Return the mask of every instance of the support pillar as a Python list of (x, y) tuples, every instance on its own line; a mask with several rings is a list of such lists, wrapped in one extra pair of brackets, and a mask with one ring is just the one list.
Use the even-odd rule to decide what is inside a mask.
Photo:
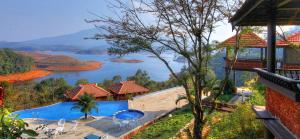
[(267, 50), (267, 70), (272, 73), (275, 73), (276, 69), (276, 18), (276, 7), (274, 6), (275, 4), (275, 0), (270, 0), (269, 8), (269, 12), (267, 13), (270, 13), (269, 20), (267, 28), (268, 28), (268, 40), (267, 45), (268, 43)]

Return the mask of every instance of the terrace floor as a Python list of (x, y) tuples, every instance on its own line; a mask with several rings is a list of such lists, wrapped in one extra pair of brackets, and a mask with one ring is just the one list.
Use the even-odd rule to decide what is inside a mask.
[[(122, 136), (129, 132), (136, 127), (144, 124), (168, 113), (176, 108), (186, 104), (186, 101), (180, 102), (181, 104), (176, 105), (175, 102), (178, 96), (186, 94), (184, 88), (180, 87), (176, 87), (174, 88), (168, 89), (139, 96), (133, 98), (133, 100), (130, 100), (128, 104), (130, 109), (135, 109), (143, 111), (146, 114), (140, 119), (135, 127), (133, 127), (118, 129), (118, 126), (114, 124), (111, 117), (99, 117), (92, 121), (83, 123), (79, 123), (75, 132), (69, 132), (72, 128), (73, 122), (67, 122), (64, 129), (66, 133), (57, 136), (56, 138), (61, 139), (70, 139), (68, 138), (77, 139), (81, 139), (91, 133), (100, 136), (104, 137), (108, 137), (109, 139), (122, 138)], [(41, 124), (48, 124), (48, 128), (55, 129), (57, 126), (57, 121), (44, 121), (38, 120), (26, 119), (30, 126), (30, 128), (34, 129)], [(36, 138), (47, 138), (47, 135), (41, 134)]]

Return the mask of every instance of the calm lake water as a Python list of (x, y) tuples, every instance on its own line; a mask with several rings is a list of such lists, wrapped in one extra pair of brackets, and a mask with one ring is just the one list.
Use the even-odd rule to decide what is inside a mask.
[[(153, 57), (148, 53), (142, 53), (127, 55), (122, 58), (129, 59), (135, 59), (142, 60), (145, 62), (137, 63), (118, 63), (109, 61), (112, 58), (116, 58), (116, 56), (110, 56), (105, 54), (103, 55), (96, 55), (78, 54), (67, 52), (42, 52), (44, 53), (56, 55), (65, 55), (73, 57), (79, 60), (86, 61), (90, 60), (103, 62), (102, 68), (95, 70), (90, 71), (72, 72), (57, 72), (49, 76), (37, 79), (36, 81), (39, 81), (50, 78), (64, 78), (69, 84), (74, 85), (78, 79), (86, 79), (93, 83), (97, 83), (101, 82), (105, 79), (110, 79), (116, 75), (121, 75), (123, 80), (126, 80), (126, 77), (129, 76), (134, 75), (137, 70), (140, 69), (147, 71), (150, 76), (152, 80), (159, 81), (163, 81), (168, 79), (170, 74), (169, 70), (166, 67), (159, 59)], [(175, 71), (175, 72), (179, 72), (184, 65), (184, 63), (173, 61), (175, 55), (171, 54), (164, 54), (163, 56), (166, 58)]]

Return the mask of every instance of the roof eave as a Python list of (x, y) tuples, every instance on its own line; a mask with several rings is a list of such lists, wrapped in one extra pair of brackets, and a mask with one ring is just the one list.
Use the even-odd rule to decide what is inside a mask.
[(258, 4), (260, 4), (265, 0), (260, 0), (256, 1), (252, 0), (246, 0), (242, 6), (229, 21), (232, 25), (233, 29), (236, 26), (247, 26), (245, 25), (240, 24), (240, 23), (243, 19), (244, 18), (258, 6), (260, 5)]

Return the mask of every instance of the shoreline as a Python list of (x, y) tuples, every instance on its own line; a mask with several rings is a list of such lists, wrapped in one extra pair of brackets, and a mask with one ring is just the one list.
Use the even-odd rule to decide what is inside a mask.
[(15, 73), (4, 75), (0, 75), (0, 82), (7, 82), (11, 83), (22, 82), (31, 80), (35, 79), (40, 78), (51, 75), (53, 72), (45, 70), (37, 69), (32, 70), (27, 72), (21, 73)]

